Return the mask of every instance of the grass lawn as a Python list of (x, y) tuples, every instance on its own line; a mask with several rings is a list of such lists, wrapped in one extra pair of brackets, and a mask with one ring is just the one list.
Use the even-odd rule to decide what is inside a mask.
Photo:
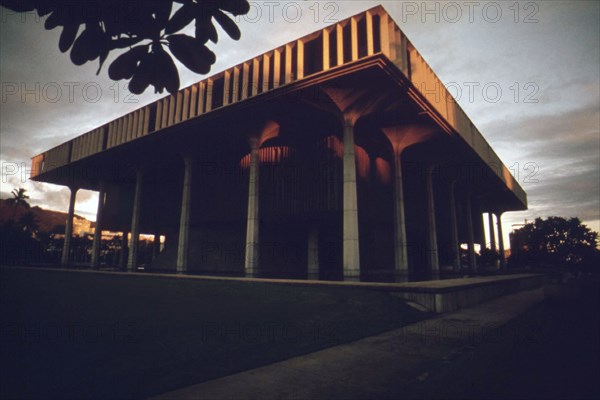
[(402, 300), (387, 293), (348, 288), (309, 287), (228, 281), (206, 281), (191, 279), (175, 279), (143, 275), (133, 276), (57, 271), (0, 268), (0, 310), (1, 320), (0, 343), (0, 398), (138, 398), (160, 393), (310, 352), (402, 326), (430, 316), (413, 310)]

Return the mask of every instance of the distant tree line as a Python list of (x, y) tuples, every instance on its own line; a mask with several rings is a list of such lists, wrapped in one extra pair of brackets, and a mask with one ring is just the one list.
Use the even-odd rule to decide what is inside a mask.
[[(57, 225), (46, 231), (40, 229), (40, 222), (34, 213), (30, 211), (29, 197), (23, 187), (12, 191), (12, 198), (7, 200), (11, 208), (10, 217), (0, 224), (0, 265), (30, 265), (35, 264), (56, 265), (60, 264), (64, 241), (65, 224)], [(127, 249), (122, 249), (122, 236), (117, 235), (110, 239), (102, 239), (100, 254), (100, 261), (101, 265), (118, 268), (122, 265), (121, 260), (127, 256)], [(93, 240), (92, 235), (72, 236), (70, 258), (74, 265), (84, 265), (91, 262)], [(142, 263), (149, 263), (152, 256), (152, 243), (142, 239), (140, 243), (139, 256)]]
[(536, 270), (582, 272), (600, 272), (600, 252), (597, 246), (598, 233), (591, 230), (577, 218), (566, 219), (561, 217), (552, 216), (546, 219), (538, 218), (511, 233), (511, 255), (509, 259), (509, 267), (516, 268), (528, 267)]

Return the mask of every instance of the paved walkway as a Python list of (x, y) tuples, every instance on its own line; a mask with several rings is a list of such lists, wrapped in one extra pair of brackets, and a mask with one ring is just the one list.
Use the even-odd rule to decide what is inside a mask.
[(185, 388), (158, 396), (153, 399), (308, 399), (333, 399), (398, 398), (405, 394), (410, 385), (426, 380), (433, 371), (458, 359), (478, 344), (493, 341), (495, 329), (505, 324), (544, 299), (543, 288), (513, 294), (456, 312), (439, 316), (419, 323), (347, 344), (331, 348)]

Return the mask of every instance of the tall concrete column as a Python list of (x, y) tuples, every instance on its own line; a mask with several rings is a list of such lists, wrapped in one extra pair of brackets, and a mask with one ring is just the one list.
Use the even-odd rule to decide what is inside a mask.
[(477, 224), (476, 230), (476, 239), (475, 237), (476, 243), (480, 243), (482, 249), (486, 248), (486, 244), (485, 225), (484, 220), (485, 222), (485, 216), (481, 209), (480, 205), (476, 203), (475, 208), (477, 216), (475, 220)]
[(477, 268), (476, 261), (476, 257), (474, 245), (474, 240), (473, 223), (472, 212), (471, 195), (469, 194), (466, 198), (466, 212), (465, 212), (467, 220), (467, 233), (469, 265), (471, 271), (476, 272)]
[(139, 225), (140, 213), (142, 190), (143, 172), (141, 168), (136, 169), (136, 180), (131, 223), (131, 237), (129, 243), (129, 251), (127, 267), (127, 272), (133, 272), (137, 271), (139, 239)]
[(494, 221), (493, 214), (492, 212), (488, 212), (488, 219), (489, 231), (490, 245), (490, 249), (495, 252), (496, 252), (496, 241), (495, 234)]
[(319, 265), (319, 236), (318, 228), (315, 227), (309, 230), (308, 237), (307, 264), (307, 279), (312, 280), (318, 280), (320, 276)]
[(500, 265), (501, 269), (505, 269), (506, 268), (506, 264), (504, 244), (501, 217), (502, 213), (496, 213), (497, 222), (498, 236), (498, 243), (500, 258)]
[(439, 277), (439, 260), (437, 244), (436, 218), (435, 213), (435, 206), (433, 186), (432, 178), (434, 167), (435, 166), (431, 165), (426, 168), (426, 180), (427, 214), (427, 250), (428, 266), (433, 278)]
[(96, 220), (96, 227), (94, 233), (92, 255), (92, 259), (91, 263), (93, 269), (98, 269), (100, 262), (100, 255), (102, 236), (103, 211), (105, 203), (105, 198), (106, 194), (103, 181), (101, 182), (99, 187), (98, 202)]
[(128, 238), (129, 232), (125, 231), (123, 233), (122, 231), (121, 245), (121, 249), (119, 263), (120, 268), (122, 271), (126, 270), (127, 265), (128, 243)]
[(250, 154), (249, 177), (248, 202), (245, 264), (245, 277), (258, 277), (259, 248), (259, 220), (260, 216), (259, 211), (259, 149), (260, 143), (257, 138), (250, 138), (250, 145), (251, 149)]
[(408, 266), (406, 227), (405, 220), (404, 195), (401, 154), (403, 149), (398, 146), (394, 146), (394, 215), (395, 219), (394, 224), (395, 267), (396, 281), (407, 281), (409, 273)]
[(343, 141), (344, 145), (343, 168), (343, 275), (345, 281), (360, 281), (360, 276), (359, 231), (358, 222), (357, 197), (356, 166), (354, 143), (354, 125), (355, 121), (347, 118), (344, 121), (344, 134)]
[[(354, 134), (355, 123), (361, 118), (371, 114), (383, 106), (390, 107), (390, 99), (378, 93), (374, 96), (372, 90), (366, 88), (348, 87), (344, 88), (322, 85), (320, 89), (332, 100), (339, 112), (339, 116), (343, 118), (343, 224), (343, 276), (346, 281), (360, 281), (360, 273), (359, 229), (358, 222), (356, 168)], [(343, 47), (343, 44), (338, 34), (338, 50)], [(338, 58), (342, 54), (338, 51)]]
[(154, 233), (153, 243), (152, 254), (152, 259), (153, 261), (157, 258), (160, 253), (160, 244), (161, 246), (160, 239), (160, 234), (158, 233)]
[(187, 272), (188, 266), (189, 240), (189, 231), (190, 217), (191, 201), (192, 177), (193, 159), (187, 155), (184, 159), (184, 174), (182, 200), (179, 229), (179, 235), (177, 259), (177, 273), (182, 274)]
[(68, 214), (65, 229), (65, 235), (62, 254), (61, 263), (62, 266), (65, 267), (69, 264), (70, 256), (72, 234), (73, 226), (74, 210), (76, 199), (76, 194), (79, 188), (73, 187), (69, 187), (70, 191), (70, 196)]
[(396, 281), (407, 281), (409, 273), (406, 227), (405, 218), (404, 189), (403, 184), (402, 159), (401, 154), (410, 146), (429, 140), (432, 136), (432, 130), (428, 127), (421, 125), (408, 124), (406, 125), (397, 125), (385, 127), (381, 127), (381, 131), (386, 135), (392, 147), (394, 158), (394, 237), (395, 270)]
[(452, 255), (453, 263), (453, 268), (455, 272), (459, 272), (461, 269), (461, 265), (460, 252), (458, 238), (458, 228), (456, 212), (455, 189), (455, 185), (456, 181), (451, 181), (449, 185), (448, 200), (449, 206), (450, 228), (450, 243)]

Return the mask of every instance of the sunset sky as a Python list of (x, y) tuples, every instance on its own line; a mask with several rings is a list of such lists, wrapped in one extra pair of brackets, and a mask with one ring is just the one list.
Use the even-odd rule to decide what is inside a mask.
[[(302, 1), (290, 2), (252, 2), (251, 14), (240, 19), (241, 41), (233, 41), (220, 29), (218, 45), (211, 45), (218, 56), (212, 74), (299, 37), (381, 3), (451, 92), (528, 194), (529, 211), (506, 213), (503, 219), (506, 244), (512, 225), (541, 216), (579, 217), (593, 230), (600, 231), (600, 3), (596, 1), (466, 2), (352, 1), (327, 2)], [(65, 187), (27, 181), (31, 157), (164, 96), (153, 93), (152, 87), (142, 96), (130, 95), (123, 80), (116, 84), (108, 78), (107, 70), (114, 55), (106, 63), (100, 74), (96, 77), (97, 61), (78, 67), (57, 49), (60, 28), (50, 31), (44, 29), (44, 21), (33, 14), (21, 15), (0, 8), (0, 79), (2, 86), (0, 109), (0, 161), (2, 165), (1, 198), (8, 198), (12, 189), (22, 186), (28, 190), (31, 204), (54, 210), (67, 211), (68, 191)], [(95, 192), (79, 191), (75, 213), (95, 220), (97, 197)], [(181, 88), (205, 78), (180, 67)]]

